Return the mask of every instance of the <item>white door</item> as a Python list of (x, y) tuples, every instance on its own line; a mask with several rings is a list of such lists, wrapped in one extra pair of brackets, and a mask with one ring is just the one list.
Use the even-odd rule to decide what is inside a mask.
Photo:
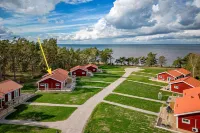
[(8, 101), (10, 101), (12, 99), (11, 94), (12, 93), (8, 93)]
[(45, 83), (45, 90), (48, 90), (48, 83)]

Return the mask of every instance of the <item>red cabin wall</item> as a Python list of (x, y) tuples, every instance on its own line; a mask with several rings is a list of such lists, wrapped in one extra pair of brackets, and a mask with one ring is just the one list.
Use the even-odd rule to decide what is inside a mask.
[[(198, 114), (193, 114), (181, 116), (178, 116), (178, 128), (189, 131), (192, 131), (192, 127), (193, 129), (195, 126), (195, 119), (196, 121), (196, 128), (198, 128), (200, 130), (200, 117), (200, 113), (196, 113)], [(189, 119), (190, 120), (190, 124), (182, 123), (182, 118)], [(197, 133), (200, 133), (200, 132), (199, 130), (199, 132)]]
[[(193, 88), (193, 87), (183, 82), (178, 82), (180, 83), (175, 83), (170, 85), (171, 89), (171, 91), (181, 93), (183, 93), (183, 89), (184, 90), (188, 89)], [(175, 86), (178, 86), (178, 89), (175, 88)]]
[[(166, 73), (161, 73), (160, 75), (159, 73), (157, 79), (160, 80), (165, 81), (169, 81), (167, 80), (169, 76), (170, 77), (172, 82), (174, 79), (174, 77)], [(163, 77), (160, 77), (161, 76)]]
[(91, 67), (87, 67), (87, 71), (88, 70), (92, 72), (97, 72), (97, 68), (90, 66)]
[[(74, 71), (73, 70), (72, 75), (81, 76), (87, 76), (87, 71), (85, 71), (81, 69), (78, 69)], [(82, 73), (85, 72), (84, 74)]]
[[(62, 86), (61, 82), (59, 82), (53, 79), (49, 78), (50, 79), (47, 79), (43, 81), (42, 80), (39, 84), (39, 90), (45, 90), (45, 86), (41, 86), (41, 84), (48, 84), (48, 90), (59, 90), (63, 87), (60, 87)], [(61, 85), (59, 86), (56, 86), (56, 85), (57, 83)]]

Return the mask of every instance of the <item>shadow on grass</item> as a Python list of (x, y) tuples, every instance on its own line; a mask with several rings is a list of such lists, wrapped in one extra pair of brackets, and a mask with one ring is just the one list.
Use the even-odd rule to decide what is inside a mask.
[[(26, 126), (20, 125), (16, 125), (4, 124), (0, 124), (0, 133), (27, 133), (32, 132), (36, 133), (47, 132), (44, 130), (47, 130), (47, 128), (43, 127)], [(51, 129), (52, 131), (50, 132), (54, 132), (56, 131), (55, 129)]]
[(37, 95), (33, 97), (26, 101), (28, 102), (32, 102), (36, 100), (41, 97), (42, 97), (42, 94), (37, 94)]
[(38, 121), (42, 121), (53, 118), (54, 117), (56, 116), (54, 115), (45, 114), (44, 112), (37, 112), (33, 111), (21, 114), (19, 114), (27, 110), (28, 110), (28, 105), (21, 105), (15, 108), (17, 109), (17, 110), (6, 117), (6, 119), (16, 119), (27, 120)]

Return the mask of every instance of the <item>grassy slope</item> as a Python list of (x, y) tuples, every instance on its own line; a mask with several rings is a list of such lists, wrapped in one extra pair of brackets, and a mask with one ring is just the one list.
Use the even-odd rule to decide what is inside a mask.
[[(0, 133), (56, 133), (57, 129), (54, 129), (39, 127), (30, 126), (16, 125), (0, 124)], [(61, 132), (60, 130), (59, 132)]]
[(14, 119), (25, 120), (42, 121), (53, 121), (64, 120), (68, 118), (76, 108), (68, 107), (59, 107), (45, 106), (27, 105), (21, 105), (15, 108), (18, 110), (14, 112), (7, 116), (6, 119)]
[(38, 93), (36, 94), (38, 95), (33, 98), (27, 101), (32, 102), (38, 102), (47, 103), (64, 104), (82, 104), (88, 99), (103, 89), (89, 88), (76, 88), (73, 92), (69, 93), (57, 92), (59, 93)]
[(139, 81), (140, 82), (144, 82), (157, 85), (166, 86), (167, 84), (168, 83), (164, 83), (155, 81), (148, 80), (150, 79), (148, 77), (144, 77), (135, 75), (132, 75), (127, 78), (130, 80)]
[(84, 132), (87, 133), (169, 133), (169, 132), (155, 128), (154, 129), (154, 125), (156, 118), (156, 116), (153, 116), (123, 108), (112, 105), (106, 104), (107, 103), (102, 103), (100, 104), (99, 104), (93, 112), (93, 113), (86, 127)]
[(162, 104), (160, 103), (149, 101), (135, 98), (131, 98), (127, 97), (114, 94), (111, 94), (105, 98), (105, 100), (113, 102), (118, 103), (125, 105), (131, 106), (142, 109), (147, 110), (154, 112), (159, 112), (160, 108)]
[(167, 100), (168, 96), (172, 95), (172, 93), (170, 92), (160, 91), (161, 87), (154, 86), (138, 83), (127, 81), (125, 81), (113, 91), (117, 92), (131, 95), (133, 95), (143, 97), (154, 99), (158, 99), (158, 93), (161, 92), (162, 92), (162, 100)]

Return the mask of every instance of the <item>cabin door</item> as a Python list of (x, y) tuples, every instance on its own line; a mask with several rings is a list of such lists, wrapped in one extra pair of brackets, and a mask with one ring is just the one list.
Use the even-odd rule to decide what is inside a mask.
[(45, 83), (45, 90), (48, 90), (48, 83)]
[(169, 81), (171, 81), (171, 78), (169, 77), (166, 79)]

